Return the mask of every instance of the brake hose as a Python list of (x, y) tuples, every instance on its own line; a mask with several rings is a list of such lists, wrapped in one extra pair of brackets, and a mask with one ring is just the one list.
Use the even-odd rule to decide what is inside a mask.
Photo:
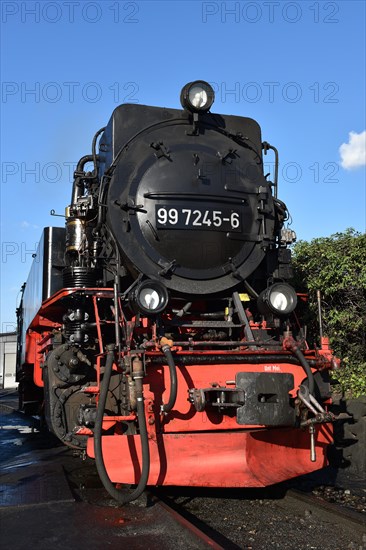
[(170, 379), (170, 393), (168, 403), (161, 405), (161, 412), (166, 413), (170, 411), (174, 406), (176, 401), (177, 393), (177, 372), (176, 367), (170, 346), (168, 344), (164, 344), (161, 348), (166, 358), (169, 367)]
[(310, 366), (304, 355), (300, 349), (292, 339), (287, 341), (286, 342), (286, 347), (292, 351), (292, 352), (299, 361), (301, 365), (307, 376), (309, 387), (309, 393), (314, 396), (314, 389), (315, 385), (314, 380), (314, 376)]
[(104, 374), (101, 384), (100, 393), (95, 424), (94, 431), (94, 446), (96, 466), (100, 478), (107, 492), (121, 505), (126, 504), (138, 498), (144, 491), (147, 483), (150, 469), (150, 459), (146, 421), (143, 401), (142, 384), (142, 378), (136, 378), (137, 413), (140, 432), (142, 455), (142, 467), (140, 480), (136, 488), (128, 495), (124, 494), (114, 486), (107, 473), (103, 457), (102, 446), (102, 427), (106, 403), (112, 371), (114, 359), (114, 351), (108, 351)]

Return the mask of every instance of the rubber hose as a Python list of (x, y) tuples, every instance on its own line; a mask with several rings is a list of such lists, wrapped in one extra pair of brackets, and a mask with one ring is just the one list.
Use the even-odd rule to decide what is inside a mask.
[(121, 493), (110, 480), (106, 470), (103, 457), (101, 440), (102, 436), (102, 426), (105, 408), (109, 387), (114, 359), (114, 353), (109, 351), (105, 366), (105, 370), (101, 386), (96, 418), (94, 432), (94, 448), (96, 465), (99, 476), (107, 492), (121, 505), (123, 505), (136, 499), (142, 494), (146, 486), (150, 469), (150, 458), (145, 414), (142, 394), (137, 399), (137, 411), (140, 433), (142, 452), (142, 467), (141, 476), (138, 484), (134, 491), (128, 495)]
[(304, 370), (307, 376), (309, 387), (309, 393), (314, 396), (314, 376), (309, 364), (301, 350), (296, 346), (294, 346), (291, 348), (295, 356), (296, 356)]
[(168, 403), (162, 405), (161, 410), (164, 414), (168, 412), (174, 407), (176, 401), (177, 393), (177, 373), (175, 364), (173, 356), (170, 347), (167, 345), (162, 346), (162, 350), (166, 358), (169, 367), (170, 377), (170, 394), (169, 398)]

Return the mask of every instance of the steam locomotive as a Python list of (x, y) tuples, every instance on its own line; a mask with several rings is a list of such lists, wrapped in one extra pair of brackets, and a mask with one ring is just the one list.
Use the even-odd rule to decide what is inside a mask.
[[(325, 337), (317, 348), (310, 349), (297, 312), (305, 299), (288, 282), (292, 277), (290, 246), (296, 236), (288, 226), (288, 208), (277, 196), (278, 151), (262, 139), (259, 124), (250, 118), (211, 113), (215, 90), (205, 81), (194, 81), (182, 87), (181, 110), (129, 104), (116, 107), (107, 126), (97, 132), (92, 142), (92, 153), (81, 158), (75, 170), (71, 201), (65, 212), (66, 227), (45, 227), (18, 310), (18, 351), (17, 370), (21, 409), (42, 411), (51, 431), (65, 444), (93, 458), (105, 488), (121, 505), (138, 497), (147, 485), (226, 487), (263, 487), (325, 466), (326, 449), (332, 438), (328, 372), (338, 364)], [(263, 156), (271, 151), (275, 159), (274, 182), (265, 175)], [(130, 492), (120, 488), (122, 483), (136, 486)]]

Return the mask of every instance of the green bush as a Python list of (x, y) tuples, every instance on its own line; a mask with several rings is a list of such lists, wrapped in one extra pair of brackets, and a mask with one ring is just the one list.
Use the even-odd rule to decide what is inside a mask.
[(334, 373), (333, 377), (346, 395), (355, 397), (366, 393), (366, 234), (361, 234), (352, 229), (347, 229), (345, 232), (314, 239), (310, 242), (300, 241), (293, 247), (293, 257), (296, 288), (309, 293), (309, 314), (308, 323), (310, 338), (316, 341), (319, 333), (317, 314), (317, 304), (316, 291), (320, 290), (322, 298), (323, 333), (329, 337), (335, 354), (340, 357), (344, 368)]

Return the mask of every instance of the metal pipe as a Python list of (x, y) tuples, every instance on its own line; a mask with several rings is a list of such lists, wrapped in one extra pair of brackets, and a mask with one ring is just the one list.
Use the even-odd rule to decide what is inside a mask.
[(71, 203), (72, 205), (76, 204), (77, 200), (83, 193), (83, 187), (81, 174), (83, 173), (85, 164), (93, 161), (93, 155), (84, 155), (79, 161), (77, 165), (76, 169), (74, 173), (74, 180), (72, 190), (72, 194)]
[[(225, 347), (230, 346), (238, 348), (253, 347), (263, 346), (266, 347), (276, 347), (280, 350), (282, 350), (282, 346), (279, 342), (267, 341), (236, 341), (238, 340), (228, 341), (211, 340), (209, 341), (193, 340), (191, 341), (174, 341), (175, 346), (185, 347), (206, 346), (221, 346)], [(155, 342), (148, 342), (144, 344), (144, 348), (155, 348), (156, 345)], [(232, 351), (238, 351), (237, 349)]]
[(252, 286), (245, 280), (244, 283), (245, 286), (247, 291), (248, 291), (249, 295), (256, 299), (259, 297), (258, 293), (254, 290)]
[(92, 143), (92, 154), (94, 166), (94, 174), (97, 178), (97, 161), (98, 157), (96, 153), (96, 145), (98, 136), (103, 133), (106, 128), (107, 127), (103, 127), (99, 129), (94, 136)]
[[(119, 294), (119, 276), (115, 274), (114, 281), (114, 287), (113, 285), (114, 293), (114, 305), (115, 337), (119, 356), (120, 358), (121, 350), (120, 326), (119, 309), (119, 302), (118, 298)], [(118, 258), (117, 261), (118, 263)]]
[(316, 462), (316, 457), (315, 438), (315, 427), (312, 425), (309, 426), (310, 440), (310, 458), (311, 462)]
[(273, 184), (274, 190), (274, 196), (277, 200), (278, 192), (278, 178), (279, 158), (278, 149), (267, 142), (263, 142), (262, 146), (264, 150), (265, 156), (270, 148), (273, 151), (275, 155), (275, 163), (274, 180)]
[(317, 298), (318, 312), (319, 330), (320, 339), (320, 343), (322, 343), (323, 333), (322, 319), (321, 304), (321, 294), (320, 290), (317, 290)]
[(187, 313), (192, 304), (192, 302), (187, 302), (183, 307), (183, 308), (176, 312), (175, 315), (177, 317), (181, 317)]
[[(293, 365), (297, 365), (302, 367), (297, 358), (290, 354), (286, 355), (275, 354), (271, 353), (265, 354), (257, 353), (259, 354), (250, 353), (246, 354), (240, 353), (210, 354), (199, 354), (191, 353), (179, 355), (179, 364), (184, 366), (189, 365), (204, 365), (208, 367), (211, 365), (222, 364), (260, 364), (279, 363), (283, 364), (287, 363)], [(149, 361), (151, 365), (163, 365), (166, 361), (166, 357), (159, 355), (154, 356), (149, 356)], [(173, 345), (177, 345), (176, 341)]]

